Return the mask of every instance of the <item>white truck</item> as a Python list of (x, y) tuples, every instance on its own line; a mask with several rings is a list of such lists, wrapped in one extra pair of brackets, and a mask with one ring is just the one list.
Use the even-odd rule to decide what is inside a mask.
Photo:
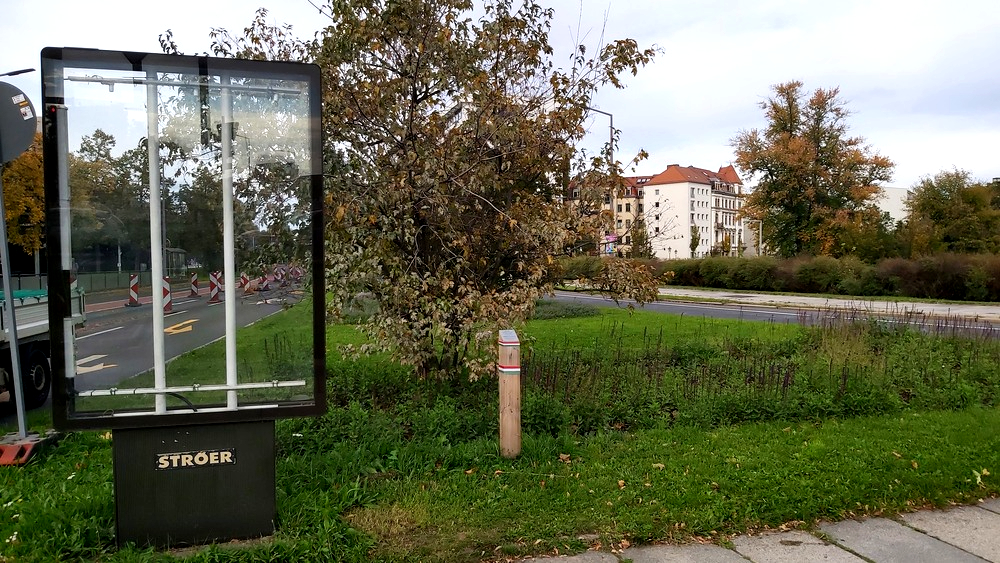
[[(18, 290), (13, 292), (14, 308), (19, 346), (19, 356), (24, 394), (24, 404), (26, 409), (36, 408), (45, 403), (51, 388), (50, 349), (48, 300), (47, 289), (39, 290)], [(4, 316), (0, 314), (0, 401), (5, 400), (13, 401), (14, 385), (9, 349), (10, 337)], [(85, 295), (83, 289), (73, 288), (71, 293), (72, 307), (72, 319), (74, 324), (84, 323), (85, 318)], [(0, 303), (7, 299), (0, 290)]]

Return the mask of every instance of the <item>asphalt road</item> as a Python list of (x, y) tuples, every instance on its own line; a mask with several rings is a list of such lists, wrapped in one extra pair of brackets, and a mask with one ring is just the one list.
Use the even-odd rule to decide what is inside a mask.
[[(153, 368), (153, 347), (152, 304), (146, 304), (136, 307), (126, 307), (118, 304), (113, 308), (88, 313), (87, 324), (77, 332), (77, 375), (75, 385), (77, 391), (109, 387), (125, 379)], [(172, 311), (164, 316), (164, 348), (167, 361), (223, 337), (225, 333), (225, 303), (209, 304), (206, 295), (195, 298), (182, 298), (174, 301)], [(279, 293), (275, 291), (263, 296), (259, 293), (249, 297), (238, 296), (236, 308), (237, 326), (244, 327), (281, 310), (285, 303), (297, 302), (300, 294), (293, 291)]]
[(731, 303), (660, 301), (639, 305), (633, 301), (625, 300), (617, 302), (604, 296), (573, 292), (556, 291), (554, 296), (548, 298), (556, 301), (586, 304), (609, 307), (626, 308), (630, 303), (638, 309), (679, 315), (739, 320), (764, 321), (784, 323), (796, 323), (808, 321), (814, 311), (807, 309), (759, 306), (749, 306)]

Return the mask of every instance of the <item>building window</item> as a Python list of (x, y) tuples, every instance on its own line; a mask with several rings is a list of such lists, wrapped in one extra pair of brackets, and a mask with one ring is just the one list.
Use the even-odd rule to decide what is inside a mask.
[(641, 213), (644, 211), (644, 204), (640, 203), (638, 203), (637, 206), (637, 210), (640, 214)]
[(627, 219), (625, 222), (625, 224), (626, 228), (630, 228), (632, 223), (631, 219)]
[(643, 190), (639, 189), (637, 193), (639, 198), (643, 197)]
[(625, 211), (627, 212), (631, 212), (631, 205), (630, 203), (626, 203), (625, 206)]
[(654, 217), (656, 221), (659, 221), (660, 217), (659, 213), (658, 215), (657, 213)]
[(654, 195), (658, 196), (659, 194), (659, 189), (655, 189), (654, 191)]
[(618, 219), (616, 223), (616, 226), (619, 230), (622, 226), (622, 220), (620, 219)]
[(622, 212), (622, 204), (617, 204), (617, 212)]
[(660, 208), (660, 203), (661, 202), (657, 201), (654, 203), (654, 207), (658, 208), (659, 206)]
[(609, 195), (605, 195), (604, 199), (604, 203), (608, 205), (610, 205), (610, 197)]
[(625, 240), (624, 244), (626, 245), (630, 245), (631, 243), (631, 237), (629, 236), (625, 236)]

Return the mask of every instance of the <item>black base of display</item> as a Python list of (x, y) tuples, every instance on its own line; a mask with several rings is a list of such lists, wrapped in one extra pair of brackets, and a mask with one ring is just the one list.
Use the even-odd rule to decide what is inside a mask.
[(113, 444), (117, 539), (120, 546), (131, 543), (141, 546), (171, 547), (266, 536), (273, 533), (275, 513), (275, 459), (274, 420), (269, 421), (113, 430)]

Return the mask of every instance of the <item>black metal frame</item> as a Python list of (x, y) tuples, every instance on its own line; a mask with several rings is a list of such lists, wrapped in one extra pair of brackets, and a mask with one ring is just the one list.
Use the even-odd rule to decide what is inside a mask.
[[(320, 69), (316, 65), (286, 62), (237, 60), (203, 56), (187, 56), (71, 48), (47, 47), (41, 51), (43, 136), (46, 207), (46, 232), (49, 291), (49, 311), (53, 384), (53, 421), (56, 428), (69, 430), (135, 428), (252, 421), (302, 416), (318, 416), (326, 411), (325, 341), (325, 289), (323, 251), (323, 188)], [(275, 407), (220, 412), (120, 417), (74, 413), (73, 382), (65, 373), (65, 343), (61, 322), (70, 316), (70, 272), (60, 266), (63, 250), (60, 228), (59, 184), (60, 180), (59, 129), (64, 126), (59, 109), (64, 106), (63, 72), (66, 66), (106, 70), (178, 72), (208, 75), (225, 72), (245, 77), (287, 75), (289, 79), (303, 80), (309, 83), (310, 143), (311, 162), (309, 171), (311, 198), (313, 313), (313, 401), (287, 402)]]

